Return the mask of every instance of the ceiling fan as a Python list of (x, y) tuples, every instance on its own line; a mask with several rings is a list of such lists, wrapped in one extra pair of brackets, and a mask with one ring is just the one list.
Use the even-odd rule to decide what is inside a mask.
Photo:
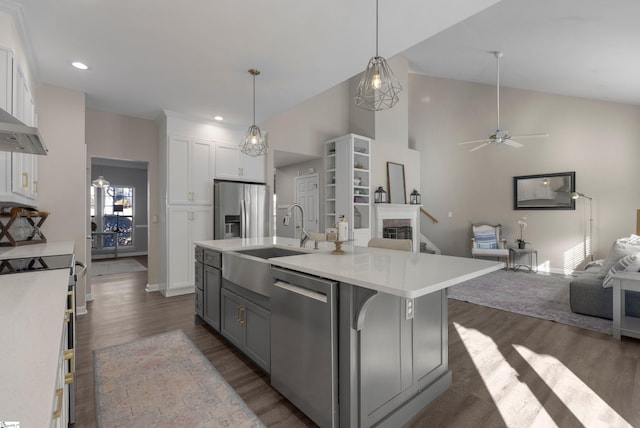
[(534, 138), (548, 137), (548, 134), (533, 134), (514, 136), (510, 135), (507, 130), (500, 130), (500, 60), (504, 54), (497, 51), (493, 53), (496, 58), (497, 66), (497, 85), (497, 127), (495, 133), (484, 139), (468, 141), (457, 143), (462, 145), (482, 143), (468, 151), (472, 152), (494, 143), (501, 143), (515, 148), (519, 148), (523, 146), (523, 144), (513, 139)]

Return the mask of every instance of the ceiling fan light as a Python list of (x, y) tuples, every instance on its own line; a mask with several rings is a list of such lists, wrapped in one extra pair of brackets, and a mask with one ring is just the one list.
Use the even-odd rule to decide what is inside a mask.
[(356, 105), (367, 110), (374, 111), (389, 109), (395, 105), (399, 100), (398, 94), (402, 91), (402, 87), (384, 58), (379, 56), (374, 56), (370, 60), (366, 68), (361, 77), (356, 94), (354, 98)]

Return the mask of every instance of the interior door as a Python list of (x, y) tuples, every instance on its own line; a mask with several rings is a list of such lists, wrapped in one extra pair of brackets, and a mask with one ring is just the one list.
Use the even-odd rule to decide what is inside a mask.
[[(305, 222), (304, 227), (307, 232), (319, 232), (319, 191), (318, 182), (319, 184), (318, 174), (312, 174), (308, 175), (294, 177), (295, 201), (304, 208), (305, 218)], [(299, 225), (298, 211), (295, 211), (295, 224)]]

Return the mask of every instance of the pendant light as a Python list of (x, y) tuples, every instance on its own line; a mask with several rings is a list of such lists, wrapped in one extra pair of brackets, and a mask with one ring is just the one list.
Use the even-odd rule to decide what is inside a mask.
[[(102, 174), (101, 173), (98, 178), (92, 181), (92, 186), (95, 187), (100, 187), (105, 188), (110, 186), (110, 182), (104, 178)], [(102, 167), (100, 167), (100, 172), (102, 173)]]
[(376, 52), (375, 56), (371, 58), (365, 70), (362, 75), (354, 100), (357, 106), (370, 111), (378, 111), (392, 108), (399, 100), (398, 93), (403, 89), (384, 58), (378, 55), (378, 0), (376, 0)]
[(246, 135), (240, 145), (241, 152), (253, 157), (265, 155), (268, 149), (266, 139), (264, 138), (260, 129), (255, 123), (255, 77), (260, 74), (260, 71), (256, 69), (251, 69), (247, 71), (253, 76), (253, 125), (249, 127)]
[(105, 179), (101, 174), (98, 178), (92, 181), (92, 186), (95, 187), (108, 187), (110, 186), (110, 182)]

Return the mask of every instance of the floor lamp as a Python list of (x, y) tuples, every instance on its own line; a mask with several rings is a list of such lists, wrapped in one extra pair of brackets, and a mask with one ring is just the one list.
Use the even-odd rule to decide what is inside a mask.
[[(592, 198), (581, 193), (577, 192), (572, 192), (570, 196), (574, 199), (577, 199), (581, 197), (585, 198), (589, 200), (589, 246), (590, 258), (592, 262), (594, 260), (593, 249), (593, 239), (592, 235), (593, 231), (593, 217), (592, 202)], [(585, 259), (586, 257), (586, 235), (584, 240), (585, 246)], [(586, 234), (586, 230), (585, 233)]]

